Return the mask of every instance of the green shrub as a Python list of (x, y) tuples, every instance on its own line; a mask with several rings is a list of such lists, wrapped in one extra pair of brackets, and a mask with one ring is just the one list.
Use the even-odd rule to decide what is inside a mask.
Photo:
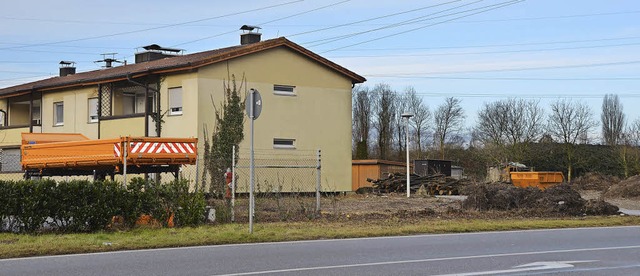
[(188, 180), (178, 180), (163, 184), (147, 181), (141, 178), (133, 178), (125, 188), (119, 183), (107, 181), (98, 181), (76, 180), (57, 183), (52, 180), (0, 181), (0, 220), (1, 218), (0, 231), (14, 231), (30, 233), (41, 231), (78, 232), (89, 232), (106, 229), (110, 224), (114, 216), (122, 216), (126, 227), (133, 227), (140, 216), (147, 214), (166, 226), (172, 214), (177, 226), (195, 226), (203, 223), (205, 219), (205, 201), (203, 192), (190, 193)]

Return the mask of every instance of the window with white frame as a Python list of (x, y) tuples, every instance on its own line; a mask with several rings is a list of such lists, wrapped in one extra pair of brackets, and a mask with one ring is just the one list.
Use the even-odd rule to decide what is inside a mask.
[(169, 115), (180, 115), (184, 112), (183, 111), (182, 87), (177, 87), (173, 88), (169, 88), (168, 92), (169, 96)]
[(54, 105), (54, 126), (59, 126), (64, 125), (64, 107), (63, 102), (55, 102)]
[(290, 96), (294, 96), (296, 95), (295, 90), (295, 86), (287, 85), (274, 85), (274, 93), (275, 95)]
[(274, 138), (273, 141), (273, 148), (276, 149), (295, 149), (295, 139), (283, 138)]
[(98, 98), (89, 98), (88, 101), (88, 121), (89, 123), (93, 123), (98, 122)]

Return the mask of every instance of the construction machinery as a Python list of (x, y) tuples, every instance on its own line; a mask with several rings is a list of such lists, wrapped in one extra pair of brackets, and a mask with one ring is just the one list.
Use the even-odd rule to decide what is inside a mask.
[(117, 138), (92, 140), (81, 134), (39, 133), (22, 133), (21, 157), (21, 165), (27, 179), (33, 176), (91, 175), (100, 180), (108, 175), (113, 178), (114, 174), (133, 173), (154, 173), (171, 172), (177, 177), (181, 165), (192, 165), (196, 163), (197, 155), (197, 138), (132, 137), (128, 136)]

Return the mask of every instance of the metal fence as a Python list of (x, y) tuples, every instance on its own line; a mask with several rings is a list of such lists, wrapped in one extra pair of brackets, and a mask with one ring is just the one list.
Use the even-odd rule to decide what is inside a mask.
[[(265, 217), (269, 211), (275, 211), (276, 215), (298, 211), (302, 213), (317, 213), (320, 209), (320, 198), (322, 190), (321, 179), (321, 150), (314, 150), (260, 149), (254, 149), (254, 162), (253, 166), (254, 180), (254, 192), (255, 196), (254, 209), (257, 214), (263, 212)], [(235, 213), (245, 207), (236, 208), (236, 196), (247, 197), (250, 191), (251, 168), (250, 149), (240, 149), (240, 157), (232, 168), (233, 178), (233, 196), (231, 206), (231, 220), (235, 220)], [(291, 198), (311, 199), (315, 197), (315, 205), (312, 200), (298, 200), (293, 204)], [(252, 204), (248, 200), (245, 204)]]

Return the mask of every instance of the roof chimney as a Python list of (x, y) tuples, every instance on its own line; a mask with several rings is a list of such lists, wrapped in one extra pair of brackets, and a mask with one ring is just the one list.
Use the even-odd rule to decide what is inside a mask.
[(156, 44), (141, 47), (146, 51), (142, 52), (135, 53), (135, 63), (139, 63), (156, 60), (166, 58), (173, 57), (177, 55), (184, 50), (180, 49), (163, 47)]
[[(257, 26), (245, 25), (244, 25), (239, 29), (244, 31), (241, 35), (241, 45), (245, 45), (260, 42), (261, 40), (261, 33), (258, 32), (261, 28)], [(258, 30), (254, 32), (254, 29)]]
[(60, 61), (59, 64), (60, 64), (59, 73), (60, 77), (71, 75), (75, 74), (76, 72), (75, 62), (71, 61)]

